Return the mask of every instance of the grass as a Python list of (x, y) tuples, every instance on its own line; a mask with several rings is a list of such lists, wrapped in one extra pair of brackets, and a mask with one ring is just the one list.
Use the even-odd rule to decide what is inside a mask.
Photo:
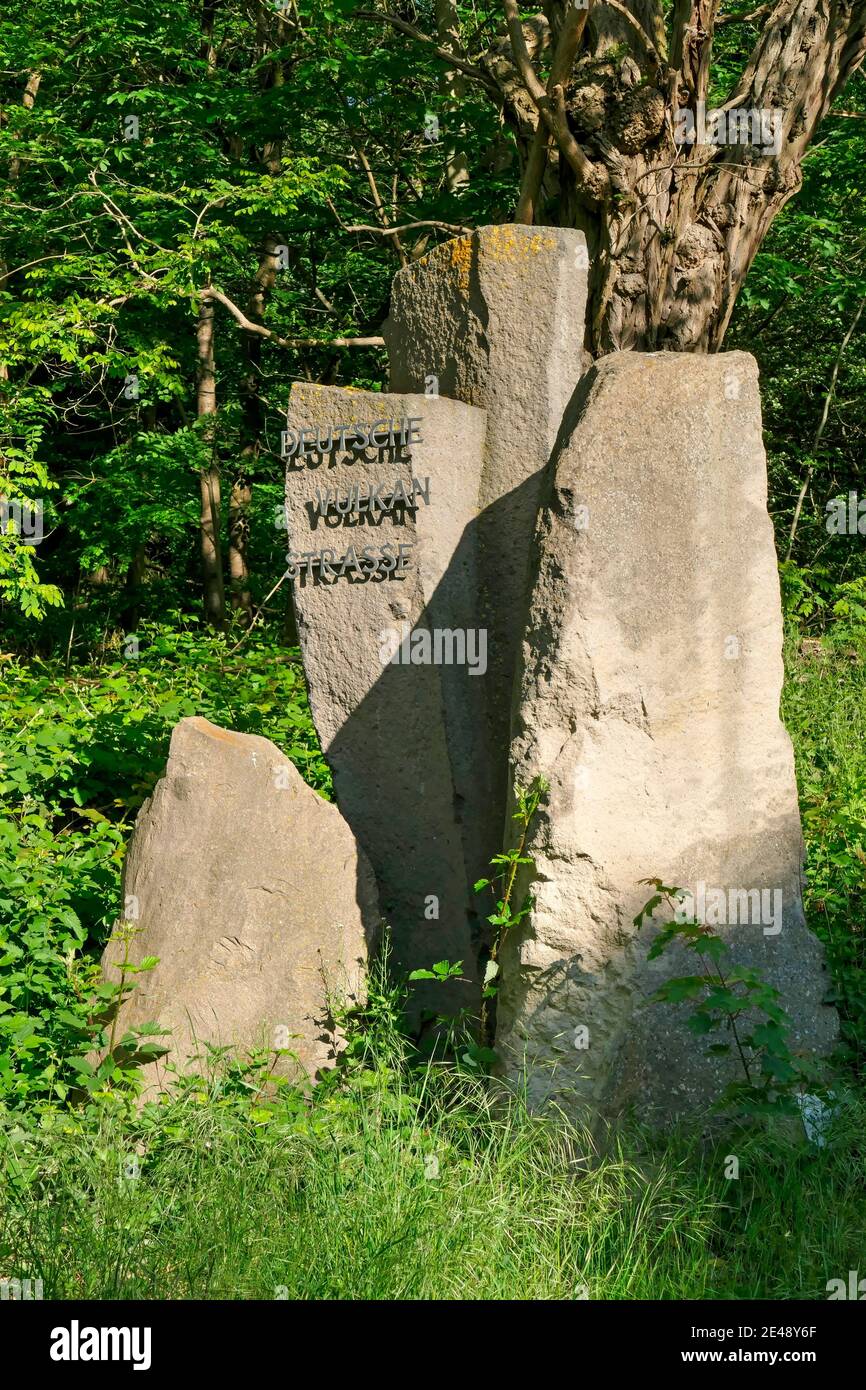
[[(381, 1068), (360, 1073), (321, 1103), (299, 1107), (294, 1096), (272, 1104), (267, 1122), (254, 1121), (238, 1100), (180, 1098), (134, 1120), (104, 1115), (100, 1123), (65, 1133), (62, 1125), (5, 1134), (2, 1144), (6, 1199), (0, 1225), (0, 1274), (43, 1279), (45, 1297), (93, 1299), (577, 1299), (825, 1298), (826, 1281), (856, 1267), (866, 1245), (866, 1209), (863, 1192), (866, 1112), (850, 1107), (824, 1150), (744, 1131), (708, 1148), (694, 1134), (621, 1136), (615, 1149), (595, 1161), (588, 1139), (561, 1117), (530, 1117), (516, 1100), (495, 1105), (479, 1080), (426, 1073), (407, 1086)], [(138, 1151), (139, 1176), (123, 1179), (124, 1166)], [(739, 1159), (739, 1177), (727, 1180), (732, 1153)]]

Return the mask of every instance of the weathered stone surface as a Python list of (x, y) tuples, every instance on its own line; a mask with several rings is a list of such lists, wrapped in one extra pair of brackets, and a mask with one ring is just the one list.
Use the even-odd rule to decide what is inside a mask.
[[(653, 876), (697, 894), (700, 887), (734, 890), (773, 890), (763, 923), (751, 903), (744, 922), (726, 910), (720, 930), (740, 964), (755, 966), (780, 989), (795, 1026), (795, 1047), (823, 1054), (835, 1036), (835, 1013), (821, 1003), (827, 984), (820, 945), (804, 924), (800, 887), (802, 846), (791, 742), (780, 720), (782, 622), (773, 532), (766, 505), (766, 477), (756, 363), (749, 355), (626, 354), (601, 359), (581, 385), (555, 453), (537, 536), (536, 573), (514, 715), (513, 778), (524, 786), (541, 773), (551, 785), (530, 837), (535, 907), (503, 954), (503, 991), (499, 1001), (498, 1044), (513, 1075), (529, 1063), (531, 1097), (575, 1098), (605, 1113), (633, 1101), (647, 1115), (686, 1111), (716, 1097), (733, 1064), (705, 1059), (706, 1042), (684, 1029), (686, 1009), (651, 1002), (650, 996), (668, 977), (696, 973), (696, 958), (685, 953), (646, 963), (653, 928), (636, 933), (631, 921), (652, 891), (638, 881)], [(772, 915), (781, 902), (780, 931)]]
[[(368, 855), (377, 878), (383, 915), (391, 925), (398, 964), (415, 968), (443, 959), (463, 960), (467, 976), (473, 978), (475, 901), (467, 861), (476, 827), (463, 804), (487, 778), (487, 763), (474, 743), (474, 730), (481, 725), (482, 652), (476, 648), (475, 675), (469, 662), (447, 661), (479, 626), (475, 600), (478, 584), (475, 527), (485, 425), (484, 412), (459, 402), (415, 395), (390, 395), (299, 383), (292, 385), (287, 425), (300, 446), (287, 460), (286, 513), (296, 613), (314, 720), (333, 775), (340, 808)], [(413, 440), (367, 447), (336, 429), (384, 421), (416, 421)], [(362, 546), (376, 551), (405, 546), (404, 563), (386, 574), (363, 573), (373, 562), (360, 559)], [(371, 509), (370, 484), (383, 483), (380, 501), (392, 498), (399, 480), (415, 504)], [(342, 516), (332, 503), (323, 519), (313, 504), (330, 490), (339, 502), (357, 502)], [(298, 557), (330, 548), (335, 559), (318, 565)], [(426, 663), (389, 660), (425, 654), (419, 643), (432, 642)], [(357, 566), (343, 560), (352, 546), (360, 561)]]
[[(258, 1047), (288, 1046), (310, 1077), (334, 1057), (327, 1029), (329, 998), (359, 995), (368, 947), (378, 928), (378, 907), (372, 871), (338, 810), (309, 788), (288, 759), (266, 738), (228, 731), (197, 717), (184, 719), (174, 728), (166, 772), (139, 814), (124, 867), (123, 888), (127, 916), (138, 929), (128, 951), (132, 964), (152, 954), (160, 964), (143, 975), (119, 1017), (120, 1032), (153, 1020), (172, 1032), (174, 1058), (182, 1064), (208, 1042), (244, 1053)], [(117, 981), (124, 947), (108, 944), (102, 963), (107, 978)], [(158, 1081), (163, 1063), (147, 1068), (151, 1083)], [(290, 1073), (298, 1068), (287, 1058), (280, 1063)]]
[(505, 805), (511, 693), (526, 614), (528, 559), (535, 527), (541, 478), (568, 402), (583, 371), (588, 265), (584, 233), (561, 228), (498, 224), (445, 243), (394, 276), (389, 320), (384, 329), (389, 352), (392, 391), (432, 390), (486, 409), (488, 420), (484, 467), (479, 495), (480, 611), (475, 621), (487, 630), (490, 657), (486, 691), (486, 721), (476, 730), (476, 741), (487, 740), (493, 792), (479, 787), (470, 804), (480, 835), (480, 873), (500, 846)]

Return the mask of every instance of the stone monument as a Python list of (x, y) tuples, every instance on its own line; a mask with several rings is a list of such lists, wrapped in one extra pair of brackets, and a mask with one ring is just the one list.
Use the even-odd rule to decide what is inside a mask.
[(566, 407), (589, 360), (583, 348), (589, 261), (584, 233), (571, 229), (506, 224), (481, 227), (468, 235), (444, 243), (394, 276), (390, 315), (384, 330), (390, 358), (390, 382), (392, 391), (432, 390), (486, 410), (487, 431), (478, 501), (479, 588), (477, 592), (478, 622), (488, 631), (489, 673), (485, 685), (485, 724), (476, 728), (476, 742), (486, 738), (489, 779), (474, 795), (470, 811), (480, 833), (478, 877), (501, 846), (506, 802), (511, 695), (526, 615), (528, 562), (539, 502), (541, 482)]

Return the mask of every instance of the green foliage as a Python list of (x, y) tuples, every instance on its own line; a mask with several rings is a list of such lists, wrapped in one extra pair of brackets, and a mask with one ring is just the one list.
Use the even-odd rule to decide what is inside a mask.
[[(24, 524), (24, 516), (30, 523), (40, 507), (43, 533), (52, 516), (50, 510), (46, 519), (46, 495), (57, 487), (37, 454), (50, 408), (45, 387), (33, 387), (25, 399), (0, 372), (0, 527), (0, 603), (18, 608), (26, 619), (40, 619), (48, 607), (60, 605), (62, 597), (59, 587), (41, 582), (35, 563), (36, 547)], [(0, 361), (4, 349), (0, 342)]]
[(448, 980), (462, 978), (463, 962), (452, 963), (444, 960), (434, 964), (430, 970), (420, 969), (409, 973), (409, 981), (418, 981), (423, 980), (444, 982)]
[[(756, 258), (738, 303), (725, 347), (748, 349), (758, 358), (770, 486), (770, 505), (776, 527), (786, 607), (790, 617), (814, 633), (837, 627), (843, 637), (863, 628), (866, 552), (863, 536), (828, 532), (827, 502), (852, 490), (863, 496), (861, 459), (864, 445), (864, 417), (866, 315), (861, 312), (866, 294), (866, 210), (860, 190), (866, 147), (866, 90), (862, 73), (853, 80), (840, 104), (848, 115), (829, 115), (805, 159), (803, 189), (775, 221)], [(723, 29), (726, 44), (738, 45), (740, 25)], [(795, 511), (802, 497), (801, 509), (792, 541)]]
[[(33, 640), (33, 619), (44, 620), (40, 644), (90, 643), (89, 617), (67, 611), (96, 574), (101, 588), (88, 596), (111, 628), (197, 603), (196, 490), (203, 445), (195, 419), (197, 293), (210, 282), (246, 312), (262, 246), (270, 236), (288, 255), (264, 306), (264, 324), (287, 341), (313, 339), (312, 347), (262, 342), (253, 371), (265, 421), (251, 450), (246, 416), (251, 370), (247, 337), (223, 305), (216, 305), (217, 460), (229, 485), (242, 473), (254, 492), (248, 514), (253, 596), (259, 600), (279, 578), (281, 540), (272, 523), (282, 472), (277, 431), (292, 377), (382, 387), (386, 360), (377, 348), (346, 354), (317, 345), (339, 335), (376, 334), (387, 311), (389, 281), (402, 259), (393, 238), (345, 228), (375, 226), (370, 178), (392, 222), (442, 222), (406, 235), (404, 253), (417, 257), (454, 228), (506, 220), (512, 214), (520, 167), (512, 141), (479, 83), (467, 82), (455, 112), (435, 52), (385, 24), (357, 18), (348, 2), (292, 5), (288, 14), (231, 0), (214, 7), (212, 43), (203, 32), (202, 5), (156, 0), (90, 0), (84, 25), (79, 0), (9, 0), (0, 19), (0, 159), (9, 170), (0, 255), (0, 439), (0, 496), (44, 503), (48, 540), (34, 549), (0, 527), (0, 609), (24, 615), (16, 640)], [(841, 350), (866, 291), (866, 221), (860, 189), (864, 154), (864, 79), (857, 74), (805, 159), (803, 190), (776, 221), (749, 274), (726, 345), (754, 350), (761, 368), (772, 504), (784, 558), (802, 484), (805, 497), (788, 568), (797, 613), (814, 628), (863, 622), (864, 552), (852, 537), (828, 537), (823, 523), (827, 498), (858, 485), (863, 432), (865, 316)], [(761, 30), (748, 11), (716, 32), (710, 101), (723, 99)], [(487, 43), (501, 20), (501, 7), (457, 4), (458, 19), (469, 48)], [(446, 177), (447, 151), (458, 137), (471, 177), (455, 188)], [(407, 10), (427, 33), (435, 30), (434, 8), (426, 3)], [(440, 141), (424, 139), (428, 114), (440, 122)], [(24, 100), (30, 74), (40, 83)]]
[(786, 647), (788, 675), (783, 694), (783, 715), (794, 740), (806, 854), (805, 904), (809, 922), (826, 947), (832, 983), (828, 998), (839, 1010), (845, 1055), (855, 1072), (861, 1072), (866, 1058), (866, 693), (863, 680), (866, 648), (862, 638), (854, 643), (811, 639), (801, 643), (793, 633)]
[[(203, 32), (203, 6), (171, 0), (90, 0), (85, 24), (79, 0), (9, 0), (0, 19), (0, 163), (10, 169), (0, 241), (0, 356), (9, 374), (0, 380), (0, 495), (52, 499), (52, 543), (29, 549), (6, 536), (0, 544), (0, 604), (25, 616), (20, 641), (32, 634), (32, 619), (49, 616), (41, 636), (64, 650), (72, 619), (48, 611), (99, 575), (99, 600), (112, 626), (127, 626), (130, 609), (149, 617), (197, 603), (197, 472), (204, 455), (196, 415), (196, 321), (199, 291), (211, 284), (246, 313), (266, 241), (286, 248), (263, 310), (263, 323), (291, 345), (260, 340), (252, 363), (247, 336), (222, 304), (216, 306), (216, 460), (229, 486), (241, 472), (254, 491), (248, 514), (253, 597), (261, 599), (279, 578), (284, 538), (274, 531), (274, 506), (284, 473), (278, 433), (292, 378), (321, 379), (382, 387), (385, 355), (375, 348), (346, 355), (315, 344), (339, 336), (376, 335), (386, 314), (390, 278), (401, 262), (393, 240), (344, 227), (372, 224), (370, 177), (386, 200), (392, 221), (484, 222), (507, 210), (514, 176), (495, 169), (488, 153), (496, 146), (517, 166), (491, 104), (471, 83), (460, 110), (461, 135), (475, 167), (470, 184), (455, 192), (447, 188), (444, 148), (424, 139), (426, 113), (438, 114), (445, 133), (451, 120), (436, 59), (382, 26), (352, 19), (347, 3), (292, 5), (290, 14), (233, 0), (214, 6), (212, 43)], [(248, 413), (252, 381), (263, 415), (252, 449)], [(444, 235), (422, 228), (409, 247), (416, 254)], [(33, 72), (40, 78), (29, 102), (24, 87)], [(479, 16), (467, 6), (466, 21), (476, 29)], [(221, 539), (229, 539), (224, 505)]]
[(144, 957), (137, 965), (129, 961), (129, 946), (138, 929), (132, 921), (121, 920), (116, 924), (107, 947), (112, 953), (123, 948), (122, 956), (113, 955), (109, 965), (118, 971), (119, 980), (100, 980), (96, 985), (89, 1006), (87, 1040), (91, 1049), (88, 1056), (80, 1055), (67, 1060), (79, 1077), (74, 1099), (79, 1100), (112, 1095), (119, 1090), (137, 1095), (139, 1091), (139, 1069), (165, 1055), (168, 1049), (155, 1039), (166, 1036), (155, 1021), (129, 1030), (118, 1036), (119, 1011), (137, 985), (139, 976), (151, 972), (160, 961), (154, 956)]
[(103, 817), (83, 829), (69, 828), (55, 836), (48, 811), (28, 798), (27, 807), (4, 808), (0, 820), (0, 1095), (8, 1104), (31, 1105), (45, 1097), (66, 1098), (77, 1083), (74, 1060), (92, 1042), (91, 1016), (99, 979), (98, 965), (87, 950), (90, 931), (97, 936), (107, 929), (117, 891), (123, 842), (122, 832)]

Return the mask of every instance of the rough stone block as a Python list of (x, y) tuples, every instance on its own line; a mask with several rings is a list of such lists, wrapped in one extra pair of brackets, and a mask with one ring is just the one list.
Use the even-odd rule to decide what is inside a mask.
[[(309, 788), (289, 760), (268, 739), (225, 730), (197, 717), (184, 719), (174, 728), (166, 772), (139, 813), (124, 866), (125, 930), (134, 929), (127, 958), (135, 965), (148, 956), (158, 956), (158, 966), (138, 976), (137, 987), (119, 1013), (117, 1035), (153, 1020), (172, 1032), (173, 1059), (182, 1064), (210, 1043), (244, 1054), (257, 1048), (290, 1048), (309, 1077), (334, 1059), (333, 1035), (329, 1028), (329, 999), (357, 997), (363, 990), (368, 947), (378, 930), (379, 913), (372, 871), (339, 811)], [(125, 948), (116, 940), (107, 945), (102, 962), (106, 978), (117, 982)], [(163, 1062), (145, 1068), (151, 1085), (160, 1080)], [(283, 1069), (301, 1078), (297, 1067), (286, 1057)]]
[(385, 325), (392, 391), (432, 390), (485, 409), (488, 419), (484, 465), (479, 493), (480, 621), (488, 632), (490, 658), (486, 692), (486, 717), (475, 738), (487, 740), (492, 794), (474, 798), (473, 809), (481, 834), (480, 873), (500, 847), (507, 794), (506, 780), (511, 694), (526, 614), (528, 559), (535, 527), (541, 480), (566, 406), (583, 371), (588, 265), (584, 233), (562, 228), (496, 224), (444, 243), (394, 277), (389, 321)]
[(805, 925), (801, 900), (802, 843), (791, 743), (778, 715), (783, 672), (780, 594), (772, 525), (769, 519), (757, 368), (750, 355), (622, 354), (600, 359), (581, 385), (552, 461), (536, 542), (533, 590), (514, 720), (511, 772), (521, 786), (542, 774), (551, 784), (530, 836), (534, 905), (521, 931), (505, 945), (497, 1040), (513, 1075), (529, 1064), (531, 1097), (559, 1096), (607, 1113), (633, 1101), (646, 1115), (686, 1111), (715, 1098), (734, 1072), (728, 1059), (706, 1060), (705, 1041), (684, 1028), (685, 1009), (650, 1001), (652, 993), (670, 976), (697, 973), (695, 957), (686, 953), (646, 963), (653, 928), (636, 933), (632, 920), (652, 891), (638, 881), (652, 876), (687, 890), (733, 949), (736, 963), (756, 967), (779, 989), (794, 1023), (794, 1046), (821, 1055), (834, 1039), (835, 1013), (821, 1003), (828, 984), (820, 945)]

